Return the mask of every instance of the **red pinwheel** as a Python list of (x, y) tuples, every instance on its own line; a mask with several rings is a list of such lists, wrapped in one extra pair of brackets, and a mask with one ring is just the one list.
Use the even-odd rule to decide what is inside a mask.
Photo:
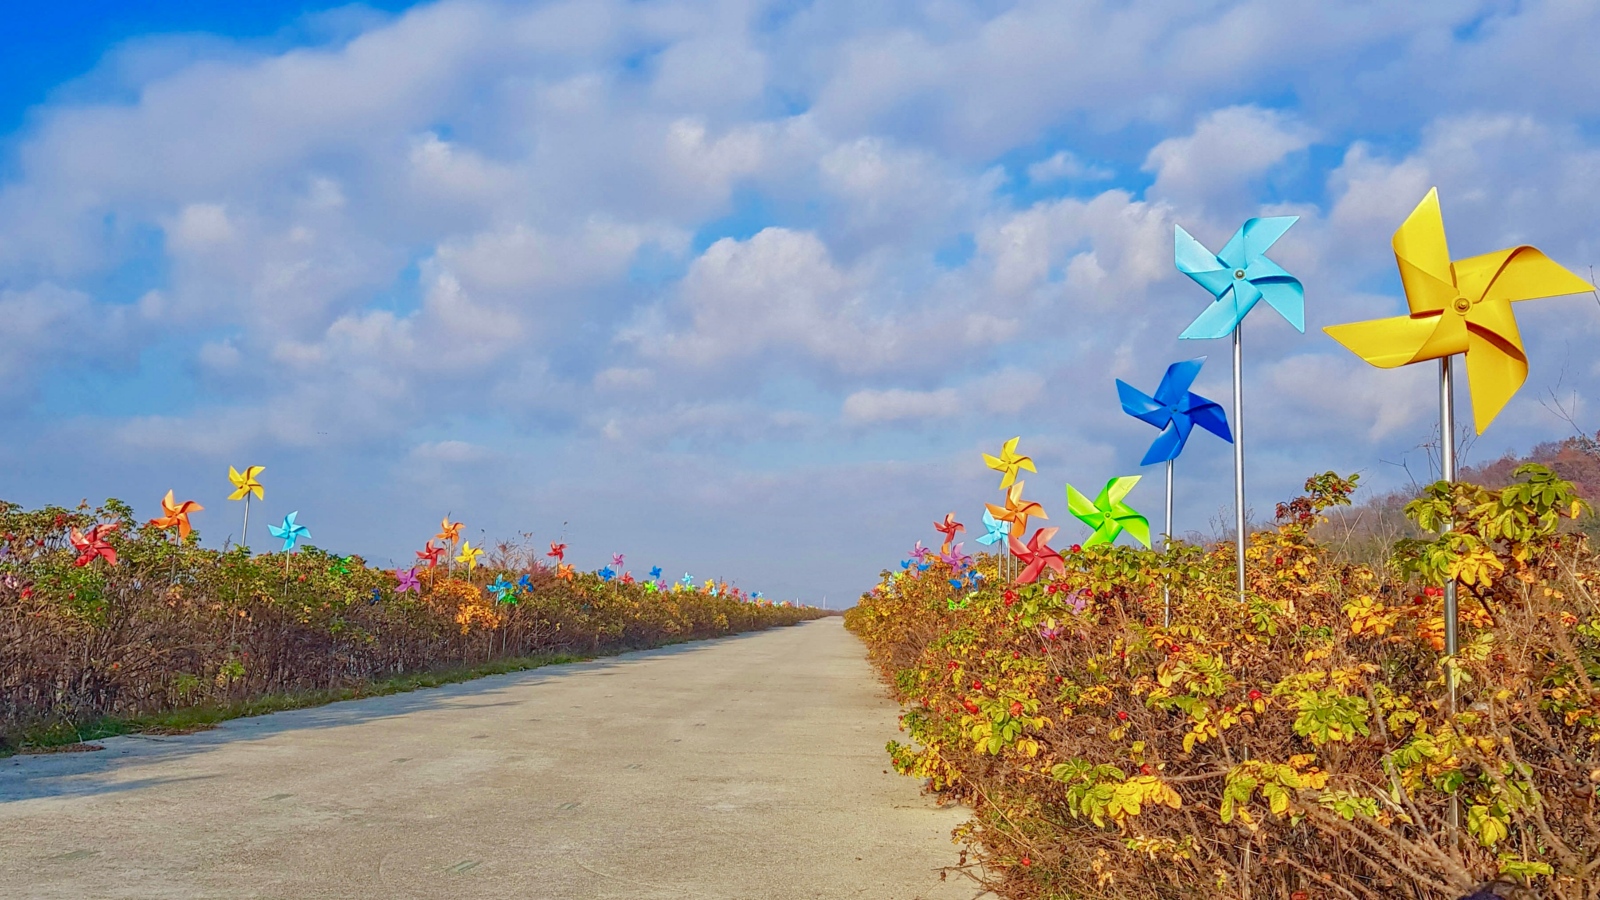
[(118, 528), (116, 523), (103, 523), (93, 526), (86, 534), (75, 528), (71, 529), (69, 535), (72, 544), (79, 554), (74, 563), (79, 567), (86, 566), (96, 558), (103, 558), (112, 566), (117, 565), (117, 553), (105, 540), (105, 536)]
[(435, 546), (431, 538), (426, 544), (424, 549), (416, 552), (416, 556), (419, 563), (426, 563), (429, 568), (436, 567), (446, 548)]
[(1064, 562), (1059, 552), (1048, 546), (1048, 541), (1053, 539), (1059, 528), (1038, 528), (1026, 545), (1013, 537), (1008, 538), (1011, 552), (1024, 566), (1016, 579), (1016, 583), (1025, 584), (1035, 582), (1047, 567), (1058, 574), (1065, 574)]
[(945, 536), (943, 543), (942, 552), (948, 552), (957, 532), (965, 531), (963, 524), (955, 521), (955, 515), (952, 511), (946, 515), (942, 523), (935, 521), (934, 528)]
[(556, 559), (558, 563), (564, 561), (564, 555), (567, 545), (564, 543), (552, 542), (550, 545), (550, 550), (546, 556)]

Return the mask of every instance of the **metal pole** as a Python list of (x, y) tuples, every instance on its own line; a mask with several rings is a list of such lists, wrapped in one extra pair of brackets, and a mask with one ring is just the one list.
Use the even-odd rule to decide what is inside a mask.
[(1244, 478), (1244, 431), (1242, 421), (1242, 380), (1241, 323), (1233, 330), (1233, 397), (1235, 474), (1237, 585), (1240, 601), (1244, 602), (1245, 582), (1246, 524)]
[(250, 496), (247, 492), (244, 498), (244, 519), (241, 537), (241, 544), (248, 546), (247, 536), (248, 532), (248, 519), (250, 500)]
[[(1440, 398), (1441, 472), (1442, 480), (1452, 483), (1457, 479), (1454, 428), (1453, 371), (1452, 356), (1445, 356), (1440, 361)], [(1456, 582), (1452, 579), (1444, 584), (1445, 653), (1453, 661), (1458, 651), (1458, 611)], [(1449, 708), (1452, 716), (1457, 712), (1458, 703), (1456, 679), (1453, 664), (1446, 668)], [(1457, 796), (1452, 794), (1448, 812), (1453, 841), (1460, 828), (1460, 804)], [(1453, 523), (1446, 522), (1445, 531), (1451, 530)]]
[[(1167, 553), (1171, 548), (1173, 513), (1173, 484), (1174, 460), (1169, 459), (1166, 464), (1166, 482), (1165, 529), (1163, 543), (1163, 554)], [(1164, 627), (1171, 627), (1170, 581), (1163, 584), (1164, 610)]]

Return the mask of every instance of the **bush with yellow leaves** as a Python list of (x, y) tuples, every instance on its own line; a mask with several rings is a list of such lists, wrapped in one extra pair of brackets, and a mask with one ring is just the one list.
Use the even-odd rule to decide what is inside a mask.
[[(976, 590), (942, 563), (888, 573), (847, 617), (902, 702), (910, 743), (889, 744), (895, 768), (975, 810), (958, 834), (968, 845), (961, 868), (1007, 898), (1457, 898), (1491, 877), (1522, 881), (1559, 900), (1600, 897), (1600, 610), (1593, 593), (1600, 565), (1572, 521), (1588, 512), (1570, 486), (1542, 467), (1526, 466), (1505, 490), (1440, 483), (1411, 504), (1407, 513), (1424, 530), (1452, 521), (1454, 530), (1433, 540), (1401, 540), (1383, 571), (1343, 561), (1318, 539), (1324, 510), (1347, 502), (1355, 482), (1329, 473), (1307, 481), (1307, 495), (1278, 507), (1276, 529), (1254, 534), (1247, 556), (1249, 579), (1244, 603), (1236, 595), (1233, 546), (1181, 547), (1165, 553), (1111, 547), (1068, 553), (1066, 575), (1030, 585), (1001, 584), (992, 557), (978, 561), (984, 579)], [(1461, 650), (1456, 660), (1441, 658), (1446, 578), (1459, 581)], [(1172, 592), (1172, 624), (1163, 625), (1163, 585)]]

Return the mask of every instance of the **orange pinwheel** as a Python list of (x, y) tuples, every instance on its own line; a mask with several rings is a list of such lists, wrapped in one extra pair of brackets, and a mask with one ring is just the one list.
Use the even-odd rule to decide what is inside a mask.
[(1329, 335), (1375, 367), (1391, 368), (1464, 353), (1476, 428), (1481, 435), (1527, 378), (1528, 362), (1511, 303), (1518, 301), (1591, 291), (1595, 288), (1533, 247), (1523, 245), (1453, 262), (1449, 254), (1436, 187), (1432, 188), (1392, 237), (1392, 243), (1410, 315), (1324, 327)]
[(943, 522), (935, 521), (934, 526), (937, 531), (944, 535), (942, 551), (948, 553), (956, 533), (964, 531), (964, 525), (955, 520), (955, 515), (952, 511), (945, 516)]
[(1017, 577), (1017, 583), (1025, 584), (1035, 582), (1047, 567), (1058, 574), (1065, 574), (1064, 561), (1059, 552), (1048, 546), (1048, 541), (1053, 539), (1059, 528), (1051, 527), (1036, 530), (1032, 538), (1025, 544), (1013, 537), (1009, 537), (1009, 545), (1012, 553), (1024, 567)]
[(570, 582), (574, 580), (575, 574), (573, 564), (559, 563), (557, 567), (557, 577)]
[(1021, 437), (1014, 437), (1004, 443), (999, 457), (983, 454), (984, 461), (987, 466), (1002, 473), (1001, 489), (1006, 489), (1014, 482), (1020, 470), (1025, 469), (1031, 472), (1038, 472), (1031, 457), (1017, 454), (1016, 449)]
[(434, 537), (450, 545), (457, 543), (460, 539), (460, 534), (462, 526), (462, 522), (456, 522), (452, 523), (447, 516), (442, 519), (441, 528), (441, 532)]
[(1025, 533), (1029, 517), (1048, 519), (1043, 507), (1037, 502), (1023, 500), (1021, 495), (1024, 487), (1024, 482), (1018, 481), (1011, 485), (1008, 490), (1004, 507), (985, 504), (992, 516), (998, 520), (1012, 523), (1011, 535)]
[(202, 511), (204, 507), (192, 500), (176, 503), (173, 490), (169, 490), (162, 502), (163, 516), (148, 521), (148, 525), (162, 529), (177, 528), (180, 541), (186, 539), (193, 529), (188, 516), (194, 512)]

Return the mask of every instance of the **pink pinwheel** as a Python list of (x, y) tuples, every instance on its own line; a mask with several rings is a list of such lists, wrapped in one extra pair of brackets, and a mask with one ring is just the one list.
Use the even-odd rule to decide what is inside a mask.
[(619, 569), (623, 567), (624, 563), (624, 555), (620, 553), (613, 554), (612, 565)]
[(564, 561), (564, 554), (567, 546), (565, 543), (551, 542), (550, 549), (546, 556), (556, 559), (558, 563)]
[(956, 543), (941, 553), (940, 559), (953, 569), (963, 569), (970, 565), (972, 558), (968, 555), (961, 553), (962, 543)]
[(72, 544), (79, 554), (75, 561), (75, 566), (84, 567), (97, 558), (104, 558), (111, 567), (117, 565), (117, 553), (105, 540), (105, 536), (118, 528), (116, 523), (103, 523), (93, 526), (86, 534), (75, 528), (70, 529), (69, 537)]
[(429, 568), (435, 568), (440, 560), (445, 550), (444, 547), (435, 546), (431, 538), (427, 542), (424, 549), (416, 552), (416, 556), (419, 563), (425, 562)]
[(1041, 638), (1047, 641), (1057, 640), (1062, 636), (1064, 629), (1058, 621), (1052, 617), (1048, 617), (1039, 623), (1039, 629)]
[(1065, 574), (1064, 561), (1059, 552), (1048, 546), (1048, 541), (1052, 539), (1059, 529), (1053, 527), (1037, 529), (1026, 545), (1019, 541), (1014, 536), (1009, 538), (1009, 545), (1012, 553), (1024, 567), (1017, 577), (1016, 582), (1020, 584), (1034, 583), (1046, 568), (1060, 574)]
[(955, 515), (952, 511), (946, 515), (942, 523), (935, 521), (934, 528), (944, 535), (942, 550), (947, 552), (955, 538), (956, 533), (964, 531), (964, 525), (955, 520)]
[(910, 554), (911, 558), (915, 560), (918, 566), (925, 562), (927, 556), (932, 552), (930, 548), (925, 548), (919, 539), (914, 546)]
[(397, 569), (394, 573), (397, 579), (397, 593), (415, 592), (420, 593), (421, 589), (420, 583), (416, 573), (416, 568), (412, 569), (403, 572)]

